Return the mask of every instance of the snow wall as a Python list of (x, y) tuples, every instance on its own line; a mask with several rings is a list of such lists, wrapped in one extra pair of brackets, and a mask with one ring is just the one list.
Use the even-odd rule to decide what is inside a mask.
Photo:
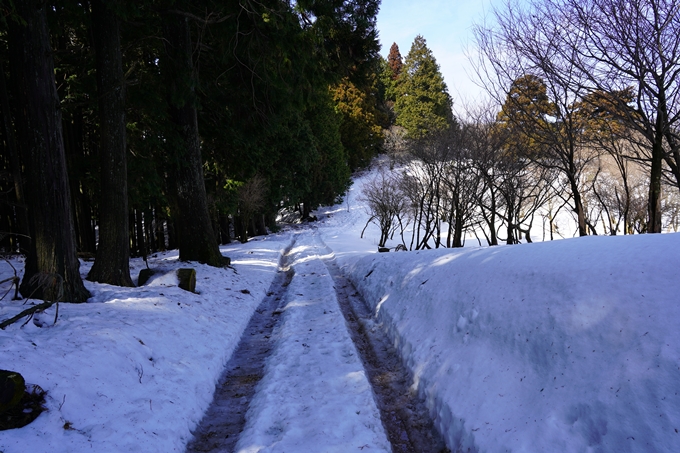
[(350, 264), (348, 270), (357, 288), (372, 307), (378, 320), (388, 332), (414, 375), (414, 384), (425, 398), (452, 451), (663, 452), (680, 450), (680, 234), (589, 237), (523, 245), (373, 254)]

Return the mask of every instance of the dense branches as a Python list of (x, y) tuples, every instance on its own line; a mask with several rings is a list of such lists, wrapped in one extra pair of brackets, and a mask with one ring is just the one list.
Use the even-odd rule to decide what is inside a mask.
[[(478, 66), (492, 93), (507, 93), (511, 82), (528, 74), (540, 78), (547, 87), (551, 101), (556, 104), (554, 123), (560, 130), (562, 171), (570, 180), (574, 209), (579, 213), (583, 211), (577, 182), (581, 171), (574, 165), (591, 154), (581, 152), (583, 125), (579, 123), (578, 104), (608, 97), (609, 110), (613, 121), (619, 121), (636, 134), (626, 137), (639, 145), (635, 158), (649, 164), (648, 232), (660, 232), (662, 228), (662, 182), (664, 167), (676, 184), (680, 181), (677, 170), (680, 159), (677, 137), (678, 110), (680, 95), (680, 24), (677, 1), (637, 0), (632, 2), (615, 0), (537, 0), (525, 5), (510, 3), (504, 8), (495, 11), (496, 23), (493, 27), (478, 27), (476, 35), (484, 57)], [(585, 215), (579, 214), (580, 229), (585, 233)], [(578, 159), (570, 163), (571, 156), (579, 154)], [(632, 96), (619, 96), (629, 92)]]

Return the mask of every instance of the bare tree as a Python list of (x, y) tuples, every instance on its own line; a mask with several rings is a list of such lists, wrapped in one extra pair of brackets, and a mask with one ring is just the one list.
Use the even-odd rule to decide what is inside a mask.
[(362, 232), (361, 237), (363, 237), (364, 232), (369, 223), (374, 223), (379, 227), (381, 234), (378, 246), (384, 247), (388, 239), (392, 238), (395, 232), (399, 229), (403, 246), (405, 246), (404, 235), (404, 230), (407, 224), (407, 201), (400, 189), (400, 185), (395, 176), (390, 174), (382, 167), (374, 178), (364, 185), (360, 200), (366, 203), (369, 216), (370, 216)]
[(649, 154), (650, 173), (647, 232), (660, 232), (662, 227), (662, 174), (664, 161), (674, 178), (676, 186), (680, 188), (680, 136), (677, 131), (680, 120), (680, 0), (548, 0), (541, 11), (543, 17), (547, 11), (559, 11), (561, 16), (569, 20), (568, 26), (572, 33), (561, 37), (559, 48), (570, 57), (582, 76), (588, 89), (611, 93), (632, 87), (635, 95), (632, 104), (621, 98), (617, 110), (625, 121), (645, 138)]
[(239, 225), (238, 232), (239, 240), (244, 243), (248, 240), (248, 228), (253, 220), (253, 216), (264, 208), (266, 203), (267, 183), (265, 179), (260, 175), (256, 175), (249, 179), (238, 188), (237, 193), (239, 215), (238, 218)]
[[(506, 10), (495, 10), (497, 23), (494, 28), (478, 26), (474, 32), (483, 57), (477, 67), (479, 74), (485, 78), (489, 90), (504, 107), (498, 116), (516, 139), (508, 145), (514, 148), (513, 152), (523, 155), (544, 168), (559, 171), (569, 184), (571, 207), (576, 216), (580, 236), (588, 234), (580, 183), (584, 167), (594, 155), (584, 152), (582, 129), (576, 103), (586, 92), (581, 83), (581, 75), (574, 67), (569, 55), (560, 48), (556, 48), (562, 34), (567, 32), (558, 18), (546, 22), (543, 17), (533, 14), (534, 10), (523, 10), (516, 5), (508, 3)], [(580, 42), (574, 37), (575, 45)]]
[(499, 26), (494, 29), (479, 27), (477, 35), (485, 56), (489, 57), (493, 71), (481, 72), (488, 75), (494, 72), (509, 73), (500, 64), (519, 60), (523, 69), (544, 77), (548, 84), (562, 87), (576, 99), (597, 91), (608, 94), (632, 91), (632, 100), (621, 97), (612, 97), (616, 107), (613, 111), (644, 139), (637, 158), (647, 160), (649, 167), (648, 219), (647, 232), (660, 232), (662, 228), (662, 190), (665, 165), (676, 186), (680, 188), (680, 76), (680, 0), (533, 0), (521, 7), (515, 2), (496, 12)]

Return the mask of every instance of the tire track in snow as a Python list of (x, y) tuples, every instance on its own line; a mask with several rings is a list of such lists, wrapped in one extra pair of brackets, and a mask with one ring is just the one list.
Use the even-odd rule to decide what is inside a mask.
[(293, 277), (294, 271), (288, 264), (290, 252), (297, 241), (294, 238), (281, 256), (278, 271), (265, 297), (254, 313), (226, 367), (216, 386), (213, 401), (194, 431), (194, 437), (187, 445), (186, 453), (227, 452), (233, 451), (245, 423), (245, 416), (258, 383), (264, 375), (265, 361), (272, 349), (272, 331), (280, 316), (279, 307), (285, 299), (287, 288)]
[(402, 362), (398, 353), (383, 330), (376, 324), (371, 310), (350, 281), (344, 276), (334, 258), (328, 258), (333, 252), (315, 232), (312, 233), (328, 254), (322, 259), (334, 281), (338, 302), (373, 389), (384, 427), (394, 453), (444, 453), (449, 452), (442, 437), (436, 429), (425, 404), (412, 386), (413, 378), (412, 374)]
[(325, 250), (309, 228), (300, 231), (289, 261), (295, 272), (287, 292), (280, 321), (272, 333), (276, 341), (271, 354), (266, 360), (265, 373), (248, 408), (247, 421), (236, 445), (236, 451), (246, 453), (343, 453), (357, 451), (379, 453), (393, 452), (384, 430), (371, 386), (338, 304), (333, 282), (321, 257)]

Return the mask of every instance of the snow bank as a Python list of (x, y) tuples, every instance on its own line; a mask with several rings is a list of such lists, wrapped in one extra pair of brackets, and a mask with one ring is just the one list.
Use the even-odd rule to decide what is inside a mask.
[[(195, 263), (178, 263), (176, 251), (149, 258), (150, 267), (158, 271), (147, 285), (135, 289), (85, 282), (93, 296), (86, 304), (59, 304), (59, 321), (53, 326), (55, 307), (22, 326), (21, 322), (0, 330), (0, 368), (21, 372), (28, 383), (40, 385), (47, 393), (47, 411), (31, 424), (23, 428), (0, 432), (0, 451), (5, 452), (162, 452), (183, 451), (193, 429), (211, 402), (215, 385), (253, 312), (267, 291), (276, 271), (281, 252), (289, 242), (288, 234), (221, 248), (223, 253), (231, 257), (234, 269), (218, 269)], [(177, 288), (175, 270), (181, 267), (194, 267), (197, 273), (196, 295)], [(9, 296), (0, 302), (0, 319), (7, 319), (25, 308), (20, 301), (8, 301)], [(5, 263), (0, 263), (0, 277), (11, 276), (11, 268)], [(132, 260), (134, 278), (144, 265), (141, 260)], [(91, 263), (84, 263), (80, 270), (85, 276)]]
[(678, 451), (680, 444), (680, 291), (680, 234), (615, 237), (591, 237), (513, 246), (373, 254), (348, 265), (353, 280), (389, 332), (414, 374), (415, 384), (425, 397), (451, 449), (466, 451), (585, 451), (658, 452)]

